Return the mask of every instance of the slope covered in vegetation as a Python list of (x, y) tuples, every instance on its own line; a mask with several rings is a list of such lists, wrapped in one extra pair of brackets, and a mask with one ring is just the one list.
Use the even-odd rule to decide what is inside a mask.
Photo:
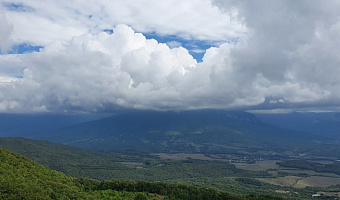
[(75, 179), (58, 172), (50, 170), (25, 158), (25, 157), (15, 154), (0, 148), (0, 199), (23, 199), (27, 198), (46, 199), (50, 199), (61, 198), (66, 196), (70, 198), (83, 198), (85, 194), (81, 193), (81, 187), (75, 180)]
[[(104, 190), (96, 190), (96, 184), (100, 183), (92, 180), (91, 185), (86, 184), (87, 188), (85, 188), (83, 179), (79, 179), (71, 177), (59, 172), (46, 168), (41, 165), (31, 161), (22, 156), (0, 148), (0, 199), (33, 199), (37, 200), (40, 199), (44, 200), (49, 199), (136, 199), (140, 198), (153, 199), (159, 196), (157, 195), (152, 195), (144, 193), (134, 192), (118, 191), (108, 188)], [(93, 190), (89, 190), (88, 188), (93, 188)]]
[(99, 181), (81, 178), (73, 178), (56, 171), (51, 170), (31, 161), (20, 155), (8, 151), (4, 149), (0, 148), (0, 199), (229, 199), (233, 200), (252, 199), (281, 199), (276, 197), (264, 196), (251, 196), (241, 197), (222, 192), (220, 192), (210, 189), (205, 189), (189, 186), (161, 183), (153, 183), (141, 181), (137, 182), (131, 181), (121, 181), (117, 180), (107, 181)]

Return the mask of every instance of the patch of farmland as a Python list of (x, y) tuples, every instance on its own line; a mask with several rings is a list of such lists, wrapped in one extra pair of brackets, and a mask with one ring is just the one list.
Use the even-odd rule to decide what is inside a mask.
[(257, 178), (257, 180), (267, 183), (280, 186), (286, 186), (291, 187), (295, 185), (299, 180), (303, 179), (303, 178), (296, 176), (284, 176), (286, 177), (270, 178)]
[(340, 184), (340, 178), (328, 177), (316, 176), (313, 176), (305, 178), (303, 180), (299, 180), (296, 185), (297, 188), (303, 188), (308, 186), (323, 187), (328, 187), (333, 185), (337, 185)]
[(268, 160), (266, 161), (256, 161), (256, 163), (255, 164), (239, 163), (234, 163), (237, 168), (250, 171), (265, 171), (271, 169), (277, 169), (279, 166), (275, 163), (278, 161), (274, 160)]
[(234, 164), (236, 168), (250, 171), (264, 171), (266, 170), (262, 167), (256, 164), (239, 163), (238, 163), (234, 163)]

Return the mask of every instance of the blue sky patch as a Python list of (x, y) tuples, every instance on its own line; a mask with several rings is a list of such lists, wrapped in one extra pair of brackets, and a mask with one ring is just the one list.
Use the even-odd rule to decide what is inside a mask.
[(39, 52), (42, 47), (43, 49), (43, 46), (34, 46), (26, 44), (19, 44), (21, 45), (16, 45), (12, 47), (10, 51), (9, 50), (8, 54), (22, 54), (34, 52)]
[(22, 3), (17, 3), (3, 2), (2, 4), (7, 10), (19, 12), (34, 12), (34, 8), (27, 6)]
[[(141, 33), (148, 39), (154, 39), (158, 41), (160, 43), (165, 43), (171, 48), (173, 48), (181, 46), (187, 49), (192, 56), (198, 61), (196, 62), (202, 62), (202, 59), (205, 53), (205, 50), (211, 47), (212, 47), (211, 42), (212, 41), (206, 42), (207, 41), (193, 40), (186, 40), (179, 37), (175, 35), (168, 35), (162, 36), (158, 35), (155, 33)], [(113, 34), (113, 30), (111, 29), (105, 29), (101, 31), (103, 31), (109, 34)]]
[(154, 33), (143, 33), (146, 38), (149, 39), (154, 39), (158, 41), (160, 43), (164, 43), (168, 44), (169, 47), (173, 46), (170, 44), (177, 44), (175, 43), (179, 44), (172, 47), (174, 47), (181, 46), (187, 49), (192, 56), (198, 61), (196, 62), (202, 62), (202, 59), (205, 53), (205, 50), (211, 47), (212, 47), (212, 45), (205, 41), (195, 40), (186, 40), (177, 36), (173, 35), (171, 35), (161, 36)]

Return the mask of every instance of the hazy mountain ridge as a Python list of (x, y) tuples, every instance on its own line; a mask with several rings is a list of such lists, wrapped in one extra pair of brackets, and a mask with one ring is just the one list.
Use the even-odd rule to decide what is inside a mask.
[(224, 152), (233, 151), (231, 146), (246, 146), (250, 148), (265, 148), (268, 146), (277, 146), (276, 143), (294, 143), (301, 140), (308, 141), (314, 136), (308, 135), (304, 135), (296, 131), (291, 131), (276, 127), (262, 122), (254, 115), (250, 113), (239, 111), (209, 110), (197, 110), (193, 111), (171, 112), (143, 111), (136, 111), (117, 114), (109, 117), (64, 128), (42, 136), (36, 139), (42, 139), (91, 149), (102, 150), (121, 150), (132, 149), (153, 152)]
[(84, 122), (90, 121), (101, 118), (104, 116), (107, 116), (107, 114), (51, 114), (47, 113), (25, 114), (12, 114), (0, 113), (0, 134), (3, 138), (5, 136), (12, 137), (16, 137), (20, 136), (25, 137), (30, 137), (41, 134), (45, 134), (46, 132), (77, 124)]
[[(255, 115), (250, 113), (239, 111), (211, 110), (199, 110), (175, 112), (145, 111), (121, 110), (111, 116), (76, 124), (74, 123), (80, 119), (88, 119), (92, 116), (84, 116), (60, 115), (56, 118), (49, 114), (44, 120), (44, 115), (38, 115), (29, 120), (29, 115), (9, 115), (12, 117), (0, 122), (0, 133), (3, 137), (7, 134), (40, 140), (45, 140), (95, 150), (131, 150), (153, 152), (178, 153), (182, 152), (191, 153), (236, 153), (243, 150), (251, 154), (263, 152), (267, 154), (291, 155), (310, 154), (327, 156), (331, 152), (335, 157), (339, 157), (339, 146), (336, 142), (337, 133), (334, 127), (338, 126), (339, 115), (334, 114), (316, 113), (296, 113), (284, 115)], [(321, 134), (315, 126), (324, 127), (327, 121), (331, 125)], [(26, 130), (41, 130), (33, 133), (28, 132), (16, 135), (17, 129)], [(74, 125), (56, 129), (56, 124), (61, 125), (61, 122)], [(330, 142), (335, 145), (329, 146)], [(49, 127), (50, 123), (55, 125)]]
[(308, 133), (316, 134), (319, 138), (330, 141), (340, 141), (340, 113), (336, 112), (312, 113), (314, 112), (292, 112), (294, 113), (272, 114), (255, 114), (260, 120), (278, 127), (283, 127), (288, 129)]

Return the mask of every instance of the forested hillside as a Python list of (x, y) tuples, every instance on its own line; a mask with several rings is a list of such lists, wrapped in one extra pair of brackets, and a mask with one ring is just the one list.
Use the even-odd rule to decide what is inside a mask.
[(20, 155), (8, 151), (4, 149), (0, 148), (0, 199), (89, 199), (229, 199), (233, 200), (252, 199), (281, 199), (281, 198), (266, 196), (235, 196), (224, 192), (220, 192), (210, 189), (202, 189), (196, 187), (162, 183), (158, 182), (154, 183), (139, 181), (140, 182), (114, 180), (110, 181), (99, 181), (82, 178), (73, 178), (56, 171), (51, 170), (31, 161)]
[(1, 148), (0, 151), (0, 184), (0, 195), (1, 199), (23, 199), (27, 198), (34, 199), (55, 199), (64, 197), (73, 198), (84, 198), (86, 193), (83, 193), (79, 184), (75, 180), (75, 179), (58, 172), (50, 170), (25, 158), (25, 157), (10, 152)]

